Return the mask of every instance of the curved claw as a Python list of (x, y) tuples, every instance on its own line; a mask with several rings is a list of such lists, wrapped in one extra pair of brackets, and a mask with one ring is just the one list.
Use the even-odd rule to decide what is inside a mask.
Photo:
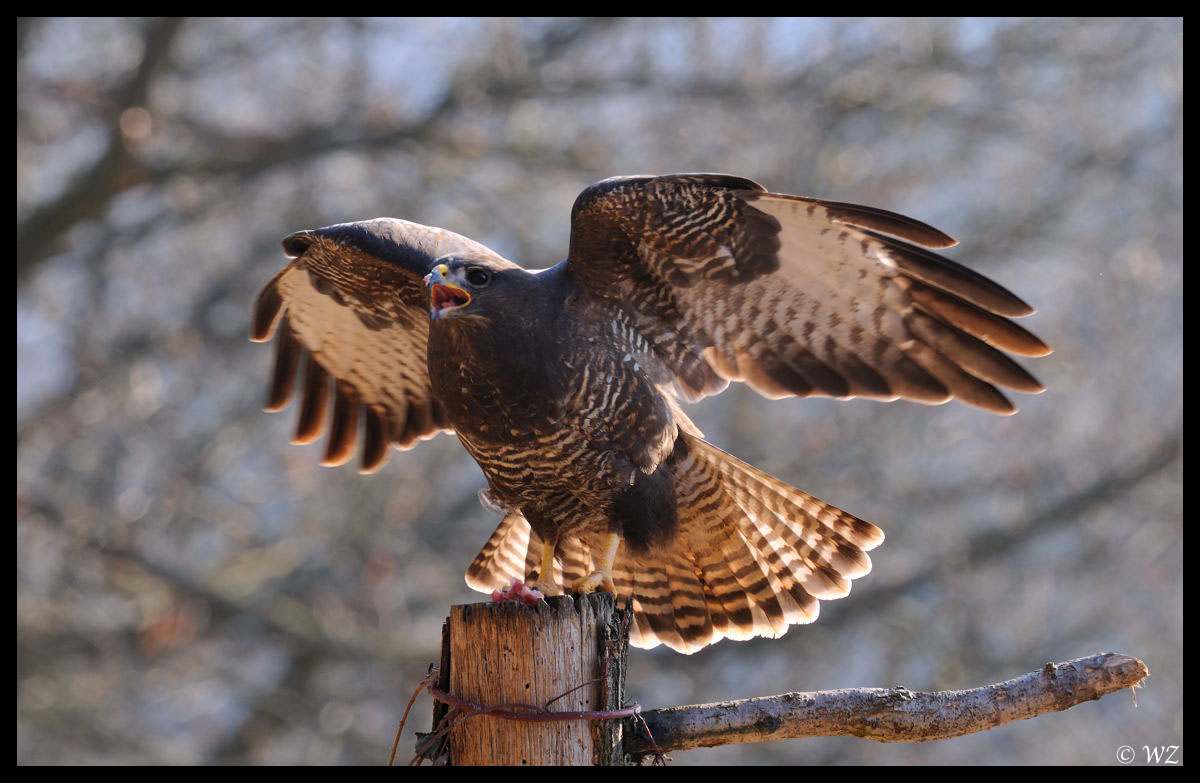
[(572, 593), (583, 594), (589, 594), (597, 592), (610, 592), (615, 593), (615, 585), (610, 573), (606, 573), (602, 571), (598, 571), (592, 573), (576, 582), (571, 589)]
[(562, 588), (553, 582), (546, 583), (539, 580), (533, 587), (547, 597), (561, 596), (565, 593)]

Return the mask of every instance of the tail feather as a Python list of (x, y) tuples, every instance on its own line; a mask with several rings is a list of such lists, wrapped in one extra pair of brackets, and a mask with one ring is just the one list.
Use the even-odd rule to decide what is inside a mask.
[[(750, 639), (739, 630), (755, 623), (754, 604), (745, 590), (745, 575), (730, 567), (738, 561), (737, 553), (739, 536), (737, 528), (738, 508), (722, 490), (720, 479), (690, 452), (676, 460), (676, 489), (678, 500), (680, 531), (676, 538), (686, 551), (694, 552), (696, 568), (705, 593), (716, 638)], [(721, 607), (717, 615), (713, 611), (713, 605)], [(684, 528), (690, 532), (685, 536)]]
[[(506, 514), (467, 570), (466, 581), (469, 587), (484, 593), (508, 587), (514, 578), (527, 582), (534, 578), (541, 579), (537, 571), (540, 566), (543, 544), (541, 536), (534, 530), (519, 510), (511, 509)], [(560, 585), (568, 585), (578, 581), (594, 571), (593, 560), (589, 548), (575, 536), (568, 536), (559, 542), (555, 562), (554, 583)]]
[(540, 551), (540, 539), (532, 530), (519, 510), (509, 510), (505, 515), (494, 532), (469, 567), (466, 574), (466, 583), (473, 589), (487, 593), (508, 587), (515, 577), (524, 580), (528, 569), (529, 552)]
[(596, 570), (590, 549), (577, 536), (569, 535), (560, 541), (557, 550), (557, 566), (559, 570), (558, 585), (569, 586), (578, 582)]
[[(684, 553), (702, 585), (713, 631), (713, 641), (725, 637), (739, 639), (750, 638), (739, 631), (748, 624), (754, 624), (754, 605), (745, 589), (742, 581), (729, 564), (738, 562), (735, 556), (738, 537), (735, 521), (740, 509), (721, 493), (721, 480), (690, 455), (678, 457), (675, 464), (678, 505), (683, 526), (692, 531), (691, 535), (676, 535), (674, 556)], [(691, 480), (679, 480), (679, 476), (687, 476)]]
[[(670, 595), (676, 627), (665, 629), (666, 608), (654, 605), (667, 599), (660, 594), (636, 596), (635, 605), (659, 618), (654, 624), (639, 625), (630, 643), (646, 648), (662, 643), (682, 652), (691, 652), (724, 638), (740, 639), (783, 635), (791, 625), (813, 622), (819, 614), (819, 601), (841, 597), (849, 593), (851, 581), (868, 573), (872, 565), (866, 553), (884, 540), (880, 529), (752, 467), (695, 436), (683, 434), (683, 449), (677, 448), (674, 464), (681, 528), (667, 549), (641, 558), (618, 556), (618, 567), (638, 569), (649, 559), (662, 566), (680, 588)], [(704, 618), (693, 592), (698, 589), (703, 595)]]
[[(870, 551), (884, 540), (880, 529), (754, 468), (686, 431), (672, 456), (680, 524), (674, 539), (652, 552), (619, 551), (612, 574), (618, 595), (633, 598), (634, 620), (630, 643), (646, 649), (662, 644), (689, 654), (723, 638), (740, 639), (783, 635), (791, 625), (813, 622), (819, 614), (819, 601), (846, 596), (853, 580), (871, 571)], [(542, 540), (518, 511), (507, 514), (468, 571), (467, 582), (474, 589), (487, 591), (508, 585), (513, 577), (527, 578), (539, 567)], [(567, 536), (558, 546), (555, 578), (559, 584), (569, 584), (592, 572), (603, 546), (604, 530)]]
[(673, 605), (676, 630), (685, 646), (702, 647), (713, 637), (714, 629), (704, 588), (698, 577), (695, 566), (684, 556), (677, 555), (663, 561), (671, 588), (671, 601)]
[(704, 599), (711, 629), (711, 638), (718, 639), (728, 636), (737, 626), (731, 618), (740, 614), (749, 612), (749, 603), (743, 596), (739, 596), (740, 600), (731, 600), (727, 590), (723, 596), (714, 586), (722, 583), (731, 584), (735, 581), (732, 573), (719, 554), (710, 550), (709, 556), (703, 556), (685, 542), (689, 563), (694, 570), (701, 593)]
[(670, 582), (662, 561), (647, 562), (643, 560), (635, 573), (635, 588), (633, 606), (636, 620), (635, 628), (631, 634), (631, 644), (634, 637), (649, 637), (676, 649), (685, 646), (677, 625)]
[(816, 620), (819, 612), (817, 598), (804, 580), (796, 576), (806, 567), (803, 555), (774, 533), (777, 526), (751, 516), (746, 516), (751, 528), (743, 535), (749, 551), (764, 571), (784, 610), (784, 626), (780, 628), (772, 627), (777, 636), (783, 634), (791, 624), (806, 624)]

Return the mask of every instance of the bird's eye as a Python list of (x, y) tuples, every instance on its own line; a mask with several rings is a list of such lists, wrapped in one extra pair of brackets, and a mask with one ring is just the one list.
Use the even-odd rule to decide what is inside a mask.
[(491, 274), (485, 269), (478, 267), (471, 267), (466, 271), (465, 278), (467, 282), (476, 287), (482, 287), (487, 285), (491, 279)]

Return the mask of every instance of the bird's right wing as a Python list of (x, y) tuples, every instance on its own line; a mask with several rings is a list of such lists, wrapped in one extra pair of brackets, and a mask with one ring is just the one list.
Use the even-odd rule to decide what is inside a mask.
[(429, 313), (421, 279), (441, 255), (466, 251), (492, 253), (487, 248), (452, 232), (395, 219), (383, 218), (294, 233), (283, 241), (284, 251), (294, 260), (265, 286), (255, 303), (251, 339), (257, 341), (276, 340), (277, 355), (266, 408), (273, 411), (284, 409), (291, 399), (298, 369), (303, 360), (302, 402), (294, 442), (307, 443), (317, 439), (328, 427), (329, 435), (322, 465), (340, 465), (352, 457), (359, 432), (359, 418), (364, 419), (361, 471), (372, 472), (386, 461), (390, 444), (404, 450), (449, 428), (443, 409), (432, 394), (427, 364)]

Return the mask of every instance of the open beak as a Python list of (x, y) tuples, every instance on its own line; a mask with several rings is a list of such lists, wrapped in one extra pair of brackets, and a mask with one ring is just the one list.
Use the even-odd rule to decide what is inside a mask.
[(433, 321), (449, 312), (465, 307), (471, 302), (471, 295), (464, 289), (450, 282), (446, 278), (449, 272), (447, 264), (439, 264), (427, 275), (423, 279), (429, 289), (430, 303), (430, 316)]

